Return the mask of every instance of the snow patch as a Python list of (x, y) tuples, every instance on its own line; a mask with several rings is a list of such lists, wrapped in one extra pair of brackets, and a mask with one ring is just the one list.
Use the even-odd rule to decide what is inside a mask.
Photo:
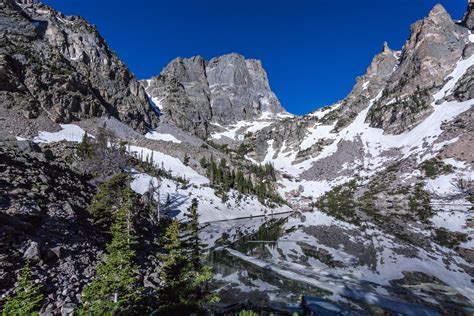
[(177, 138), (170, 134), (163, 133), (159, 133), (155, 131), (150, 131), (149, 133), (145, 134), (145, 137), (149, 139), (165, 141), (170, 142), (179, 143), (177, 144), (181, 143), (181, 141), (177, 139)]
[(39, 132), (38, 136), (33, 139), (34, 142), (43, 143), (50, 143), (64, 141), (81, 142), (85, 132), (82, 128), (77, 125), (73, 124), (60, 124), (62, 130), (55, 132)]

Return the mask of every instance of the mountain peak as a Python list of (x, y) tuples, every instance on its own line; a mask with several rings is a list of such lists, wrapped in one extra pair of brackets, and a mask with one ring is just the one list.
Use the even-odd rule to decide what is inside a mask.
[(438, 3), (432, 8), (427, 18), (427, 19), (432, 21), (436, 23), (448, 20), (451, 21), (451, 17), (444, 7), (440, 4)]

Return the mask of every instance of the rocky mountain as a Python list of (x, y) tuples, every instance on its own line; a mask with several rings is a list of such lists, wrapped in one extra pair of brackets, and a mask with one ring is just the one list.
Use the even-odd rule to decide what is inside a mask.
[(1, 3), (0, 21), (0, 40), (2, 44), (0, 51), (0, 97), (3, 114), (18, 110), (27, 118), (36, 118), (44, 115), (56, 122), (67, 123), (86, 118), (101, 116), (113, 116), (137, 129), (144, 131), (157, 124), (157, 119), (149, 104), (148, 98), (144, 90), (126, 66), (108, 46), (95, 27), (88, 23), (83, 18), (66, 16), (45, 5), (27, 1), (17, 3), (12, 0), (6, 0)]
[[(272, 162), (283, 171), (296, 177), (311, 180), (331, 181), (341, 177), (350, 176), (370, 175), (394, 161), (406, 156), (406, 148), (413, 148), (411, 155), (425, 153), (436, 154), (442, 147), (442, 136), (448, 132), (441, 126), (472, 107), (470, 77), (473, 63), (472, 40), (471, 31), (460, 23), (455, 23), (442, 6), (437, 4), (425, 19), (414, 24), (409, 38), (400, 52), (391, 50), (386, 43), (382, 52), (374, 58), (365, 75), (359, 78), (351, 93), (342, 101), (304, 116), (276, 123), (259, 131), (251, 138), (244, 140), (251, 149), (247, 156), (257, 161)], [(442, 129), (436, 132), (422, 131), (422, 125), (430, 122)], [(465, 21), (473, 13), (469, 8)], [(458, 157), (469, 164), (469, 159)], [(308, 195), (317, 196), (315, 191)]]
[(229, 54), (206, 61), (200, 56), (189, 58), (177, 58), (163, 69), (160, 75), (148, 80), (141, 81), (146, 91), (160, 111), (164, 123), (171, 123), (200, 137), (207, 137), (215, 130), (240, 121), (251, 121), (261, 118), (272, 118), (285, 112), (278, 99), (271, 90), (266, 73), (262, 66), (261, 61), (245, 58), (238, 54)]

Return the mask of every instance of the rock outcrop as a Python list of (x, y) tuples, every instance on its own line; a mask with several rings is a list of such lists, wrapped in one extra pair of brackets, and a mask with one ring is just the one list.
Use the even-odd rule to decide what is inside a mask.
[(438, 4), (434, 7), (426, 18), (413, 24), (411, 28), (411, 34), (402, 50), (398, 67), (390, 78), (388, 84), (385, 88), (382, 96), (371, 109), (367, 120), (372, 127), (383, 128), (386, 133), (398, 134), (410, 129), (419, 123), (432, 111), (431, 103), (434, 101), (432, 95), (444, 85), (446, 77), (452, 72), (461, 58), (467, 45), (469, 33), (467, 29), (456, 24), (442, 6)]
[(86, 22), (83, 18), (64, 15), (47, 6), (27, 1), (18, 4), (11, 0), (1, 2), (0, 19), (0, 103), (2, 107), (22, 112), (29, 119), (45, 114), (56, 122), (65, 123), (85, 118), (101, 116), (113, 116), (139, 130), (144, 131), (156, 125), (158, 120), (151, 108), (146, 93), (133, 75), (118, 57), (108, 46), (95, 27)]
[(201, 137), (208, 137), (212, 122), (225, 125), (242, 120), (250, 120), (258, 118), (265, 114), (272, 116), (285, 112), (275, 94), (271, 91), (266, 73), (258, 60), (246, 59), (242, 56), (237, 54), (230, 54), (215, 58), (207, 62), (200, 56), (189, 58), (178, 58), (174, 60), (156, 77), (142, 82), (148, 94), (159, 108), (162, 114), (163, 122), (170, 122), (183, 129)]

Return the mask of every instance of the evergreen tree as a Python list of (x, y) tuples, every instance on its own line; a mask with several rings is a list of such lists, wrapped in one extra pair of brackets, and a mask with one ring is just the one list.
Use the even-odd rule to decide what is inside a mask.
[(183, 163), (186, 167), (187, 165), (188, 167), (189, 163), (190, 158), (186, 152), (184, 158)]
[(208, 166), (208, 164), (206, 159), (204, 156), (199, 160), (201, 161), (199, 161), (202, 168), (207, 168)]
[(186, 225), (186, 232), (185, 236), (186, 240), (184, 245), (187, 249), (189, 261), (192, 269), (190, 270), (192, 283), (191, 284), (189, 297), (195, 309), (200, 310), (205, 303), (218, 301), (218, 296), (208, 290), (208, 284), (211, 280), (213, 276), (212, 270), (210, 266), (203, 265), (201, 261), (203, 254), (204, 246), (199, 236), (199, 225), (198, 200), (194, 198), (191, 205), (188, 209), (187, 218), (189, 220)]
[(79, 312), (83, 315), (94, 315), (139, 314), (142, 309), (142, 294), (143, 290), (138, 280), (137, 272), (138, 268), (133, 262), (135, 255), (136, 236), (133, 227), (131, 212), (132, 208), (132, 195), (124, 196), (125, 204), (115, 213), (115, 220), (111, 228), (112, 238), (111, 243), (107, 245), (106, 250), (107, 255), (104, 261), (98, 265), (95, 278), (83, 291), (83, 307)]
[(129, 183), (130, 179), (128, 174), (124, 173), (118, 173), (112, 177), (107, 181), (100, 185), (97, 193), (93, 198), (89, 210), (95, 220), (96, 224), (100, 225), (103, 229), (108, 230), (112, 222), (114, 210), (119, 208), (122, 206), (124, 197), (130, 192)]
[(187, 246), (190, 251), (190, 261), (194, 270), (198, 272), (201, 268), (201, 255), (203, 247), (199, 235), (199, 223), (198, 204), (198, 200), (193, 197), (191, 205), (187, 210), (189, 212), (185, 215), (188, 220), (186, 227), (187, 233)]
[(163, 246), (165, 250), (164, 254), (160, 255), (160, 259), (162, 263), (161, 269), (159, 274), (161, 282), (158, 291), (160, 302), (160, 311), (165, 312), (169, 312), (186, 311), (190, 306), (188, 294), (191, 281), (191, 266), (187, 251), (183, 244), (180, 234), (180, 224), (175, 218), (167, 228), (163, 240)]
[(82, 138), (82, 141), (78, 144), (77, 151), (78, 155), (82, 158), (86, 158), (91, 157), (94, 151), (93, 148), (93, 144), (92, 144), (88, 135), (87, 131), (86, 131)]
[(34, 315), (38, 315), (38, 311), (40, 307), (40, 303), (43, 299), (43, 296), (40, 292), (40, 287), (31, 280), (31, 271), (27, 263), (22, 269), (20, 273), (20, 276), (13, 295), (7, 298), (2, 315), (3, 316), (15, 316)]

